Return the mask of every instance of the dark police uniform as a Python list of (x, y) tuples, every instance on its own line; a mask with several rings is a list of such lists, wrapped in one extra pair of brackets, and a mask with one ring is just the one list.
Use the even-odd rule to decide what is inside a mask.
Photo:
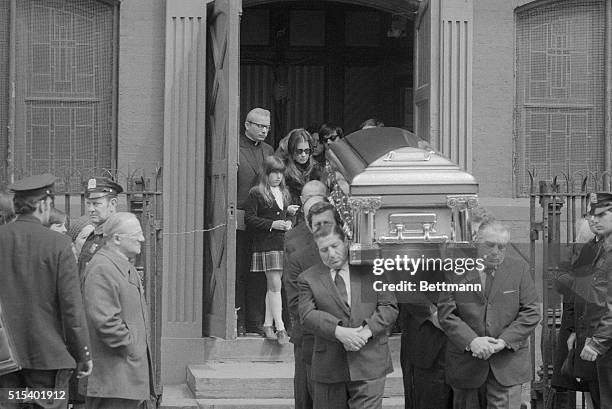
[[(0, 271), (0, 296), (8, 330), (13, 338), (19, 364), (24, 369), (0, 377), (0, 388), (67, 388), (68, 380), (76, 362), (91, 361), (88, 330), (79, 283), (77, 268), (69, 238), (43, 226), (40, 220), (32, 214), (20, 214), (15, 222), (0, 227), (0, 257), (2, 267)], [(53, 196), (52, 189), (55, 179), (52, 174), (34, 176), (21, 180), (9, 188), (18, 196), (42, 200)], [(68, 402), (64, 399), (55, 401), (52, 405), (45, 403), (45, 408), (65, 408)], [(12, 404), (3, 403), (3, 407), (13, 407)]]
[[(105, 177), (97, 177), (97, 178), (88, 179), (86, 187), (86, 197), (89, 199), (94, 199), (106, 196), (115, 196), (123, 191), (122, 187), (118, 184), (110, 179)], [(95, 227), (94, 231), (88, 236), (83, 246), (79, 256), (78, 265), (80, 275), (82, 276), (86, 266), (96, 252), (101, 248), (104, 243), (102, 232), (102, 230), (104, 223), (103, 223)]]
[[(601, 245), (593, 263), (593, 274), (587, 301), (583, 315), (580, 320), (583, 325), (586, 338), (585, 344), (597, 351), (596, 365), (599, 388), (600, 408), (612, 408), (612, 246), (610, 235), (603, 238)], [(612, 195), (605, 193), (591, 194), (591, 214), (596, 215), (612, 209)]]

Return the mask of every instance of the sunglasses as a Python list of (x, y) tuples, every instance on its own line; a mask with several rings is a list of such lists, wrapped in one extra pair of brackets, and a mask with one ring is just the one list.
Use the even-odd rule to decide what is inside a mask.
[(335, 134), (334, 134), (323, 138), (324, 143), (332, 142), (336, 140), (339, 136)]
[(307, 149), (296, 149), (295, 154), (298, 155), (304, 154), (309, 155), (311, 154), (311, 149), (309, 148), (305, 148)]

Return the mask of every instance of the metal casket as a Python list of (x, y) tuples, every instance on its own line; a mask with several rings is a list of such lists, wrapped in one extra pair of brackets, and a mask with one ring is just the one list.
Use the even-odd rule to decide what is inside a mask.
[(451, 243), (468, 243), (472, 240), (471, 209), (478, 205), (478, 185), (474, 177), (443, 156), (431, 149), (428, 144), (412, 133), (402, 129), (385, 127), (361, 130), (329, 145), (327, 156), (332, 168), (342, 175), (339, 184), (348, 196), (348, 202), (352, 211), (352, 241), (350, 257), (351, 264), (371, 264), (376, 257), (389, 258), (397, 255), (422, 256), (436, 256)]

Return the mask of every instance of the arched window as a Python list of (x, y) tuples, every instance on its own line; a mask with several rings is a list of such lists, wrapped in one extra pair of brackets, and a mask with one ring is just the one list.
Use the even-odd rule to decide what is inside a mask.
[(0, 91), (12, 94), (15, 98), (0, 98), (0, 160), (6, 172), (14, 173), (15, 177), (51, 171), (59, 176), (76, 171), (88, 173), (93, 169), (112, 168), (115, 160), (114, 148), (116, 137), (116, 103), (117, 25), (118, 3), (104, 0), (22, 0), (16, 1), (0, 0)]
[(534, 168), (539, 178), (548, 178), (565, 173), (575, 174), (580, 171), (604, 171), (605, 106), (606, 90), (605, 67), (605, 44), (606, 22), (605, 2), (601, 0), (588, 1), (576, 0), (532, 4), (517, 10), (516, 73), (516, 133), (515, 178), (518, 195), (528, 194), (529, 184), (527, 171)]

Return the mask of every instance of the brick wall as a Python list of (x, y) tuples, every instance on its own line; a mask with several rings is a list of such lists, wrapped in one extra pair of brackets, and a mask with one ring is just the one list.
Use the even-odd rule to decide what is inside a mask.
[(529, 206), (527, 199), (513, 199), (513, 170), (512, 165), (514, 150), (514, 129), (513, 114), (515, 99), (514, 67), (515, 63), (515, 18), (514, 9), (529, 2), (524, 0), (474, 0), (473, 61), (473, 172), (480, 185), (481, 202), (492, 210), (495, 216), (512, 226), (513, 240), (528, 242)]
[(473, 95), (473, 171), (481, 185), (482, 196), (503, 197), (513, 197), (512, 174), (512, 156), (514, 151), (513, 138), (513, 115), (515, 96), (514, 69), (514, 49), (515, 45), (514, 22), (514, 12), (515, 8), (528, 2), (523, 0), (474, 0)]
[(165, 41), (165, 0), (122, 0), (120, 8), (119, 91), (118, 112), (118, 166), (124, 172), (139, 168), (149, 170), (162, 163), (163, 157), (164, 65)]

